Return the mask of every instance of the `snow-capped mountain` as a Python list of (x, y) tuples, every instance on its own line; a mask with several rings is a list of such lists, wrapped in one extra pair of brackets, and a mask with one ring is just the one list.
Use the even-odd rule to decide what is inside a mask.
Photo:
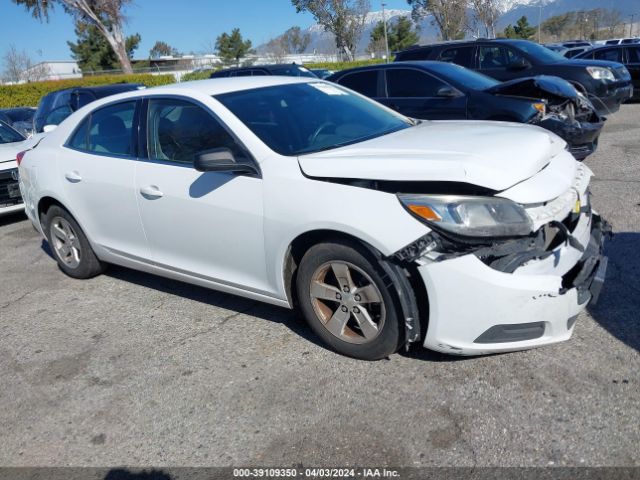
[[(502, 30), (507, 24), (514, 24), (520, 17), (525, 16), (529, 19), (530, 24), (537, 25), (539, 17), (542, 21), (550, 17), (571, 11), (586, 10), (598, 8), (617, 10), (621, 13), (622, 18), (627, 19), (630, 14), (637, 14), (640, 9), (640, 0), (501, 0), (502, 14), (498, 23), (498, 29)], [(325, 31), (322, 26), (315, 24), (305, 30), (312, 37), (306, 52), (315, 51), (329, 53), (335, 50), (333, 36)], [(365, 27), (358, 46), (359, 53), (363, 53), (369, 44), (370, 34), (373, 29), (383, 18), (383, 11), (374, 11), (367, 14), (365, 21)], [(432, 18), (428, 16), (421, 19), (418, 25), (422, 43), (438, 41), (438, 31), (432, 24)], [(411, 10), (391, 9), (384, 12), (387, 22), (394, 22), (397, 18), (404, 17), (411, 18)], [(265, 51), (265, 45), (258, 47), (258, 51)]]

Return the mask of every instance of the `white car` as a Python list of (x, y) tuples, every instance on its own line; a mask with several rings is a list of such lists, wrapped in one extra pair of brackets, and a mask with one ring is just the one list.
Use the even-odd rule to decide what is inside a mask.
[(591, 209), (588, 186), (592, 171), (574, 160), (559, 137), (541, 128), (510, 123), (455, 121), (419, 122), (402, 116), (354, 92), (321, 80), (277, 76), (206, 80), (131, 92), (99, 100), (77, 111), (20, 158), (20, 181), (28, 216), (49, 242), (61, 269), (71, 277), (86, 278), (99, 274), (109, 262), (301, 311), (317, 335), (338, 352), (362, 359), (380, 359), (415, 341), (440, 352), (463, 355), (522, 350), (569, 339), (578, 315), (601, 288), (607, 263), (601, 248), (606, 224)]
[(20, 192), (18, 180), (18, 171), (16, 157), (19, 152), (31, 147), (33, 143), (26, 139), (24, 135), (0, 120), (0, 216), (11, 213), (24, 210), (24, 206)]

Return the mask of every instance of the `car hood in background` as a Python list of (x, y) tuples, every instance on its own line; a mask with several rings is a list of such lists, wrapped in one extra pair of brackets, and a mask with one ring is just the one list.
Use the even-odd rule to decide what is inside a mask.
[(551, 76), (542, 75), (540, 76), (520, 78), (501, 83), (489, 88), (485, 92), (502, 95), (517, 96), (540, 99), (544, 99), (550, 96), (561, 98), (576, 100), (578, 96), (577, 90), (568, 82), (562, 78)]
[(299, 157), (299, 163), (303, 172), (309, 177), (402, 181), (439, 181), (467, 183), (497, 191), (502, 191), (533, 176), (545, 167), (552, 158), (563, 151), (565, 143), (561, 138), (541, 128), (522, 124), (500, 122), (438, 121), (425, 121), (417, 126), (360, 143), (331, 150)]

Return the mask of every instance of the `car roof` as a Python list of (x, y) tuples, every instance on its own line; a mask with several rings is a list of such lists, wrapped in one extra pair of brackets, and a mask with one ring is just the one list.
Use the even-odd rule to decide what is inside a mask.
[(221, 70), (222, 71), (238, 71), (245, 70), (260, 69), (260, 68), (268, 70), (272, 68), (295, 67), (301, 67), (303, 66), (295, 63), (285, 63), (283, 64), (268, 64), (256, 65), (240, 67), (234, 67)]
[(445, 62), (430, 60), (409, 60), (407, 61), (399, 61), (388, 63), (373, 64), (341, 70), (333, 74), (332, 77), (338, 77), (343, 73), (350, 73), (359, 71), (363, 71), (375, 69), (381, 69), (405, 67), (414, 67), (423, 68), (455, 65), (457, 68), (457, 65), (449, 62)]
[[(322, 79), (307, 77), (275, 76), (257, 76), (253, 77), (225, 77), (191, 81), (172, 84), (127, 92), (107, 97), (99, 100), (100, 105), (115, 100), (133, 98), (148, 95), (182, 95), (190, 93), (211, 96), (240, 91), (281, 85), (322, 82), (327, 84)], [(98, 105), (98, 101), (88, 105)]]

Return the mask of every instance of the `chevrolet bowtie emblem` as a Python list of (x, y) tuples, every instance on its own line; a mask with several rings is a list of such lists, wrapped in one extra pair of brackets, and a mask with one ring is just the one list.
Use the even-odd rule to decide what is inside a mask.
[(17, 169), (11, 171), (11, 176), (13, 180), (18, 181), (19, 181), (19, 173)]

